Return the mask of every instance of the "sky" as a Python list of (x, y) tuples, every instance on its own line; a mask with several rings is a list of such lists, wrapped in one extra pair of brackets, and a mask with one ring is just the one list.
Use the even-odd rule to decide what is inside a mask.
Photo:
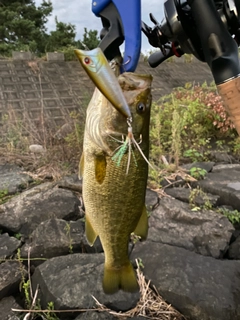
[[(92, 0), (51, 0), (53, 6), (53, 10), (52, 15), (47, 19), (49, 20), (46, 26), (47, 26), (48, 32), (55, 30), (55, 17), (56, 15), (59, 21), (67, 23), (71, 23), (76, 26), (76, 31), (77, 33), (76, 40), (82, 39), (85, 27), (89, 30), (91, 29), (100, 31), (102, 27), (100, 18), (98, 18), (92, 13), (91, 8)], [(152, 27), (153, 25), (149, 19), (149, 13), (153, 13), (153, 14), (158, 21), (161, 22), (163, 18), (163, 4), (166, 0), (142, 0), (142, 20)], [(154, 49), (149, 44), (147, 39), (144, 34), (142, 37), (142, 52), (146, 52), (149, 50)], [(41, 4), (42, 0), (35, 0), (36, 7)], [(128, 0), (131, 1), (136, 1), (134, 0)]]

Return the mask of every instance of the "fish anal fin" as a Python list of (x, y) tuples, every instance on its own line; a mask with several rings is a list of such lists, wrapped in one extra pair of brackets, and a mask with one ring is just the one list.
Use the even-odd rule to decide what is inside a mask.
[(104, 267), (103, 288), (104, 292), (107, 294), (112, 294), (116, 293), (120, 289), (127, 292), (136, 292), (139, 288), (138, 282), (137, 281), (135, 272), (132, 265), (130, 261), (128, 263), (119, 268), (108, 267), (106, 264)]
[(84, 153), (82, 153), (79, 164), (79, 169), (78, 178), (81, 179), (82, 179), (83, 175), (84, 167)]
[(141, 216), (135, 229), (133, 232), (138, 236), (141, 237), (141, 240), (146, 240), (148, 232), (148, 216), (146, 207), (144, 204)]
[(106, 165), (107, 167), (106, 159), (105, 155), (101, 154), (97, 155), (96, 154), (94, 160), (95, 166), (95, 177), (98, 183), (101, 184), (102, 184), (105, 178), (106, 174)]
[(85, 232), (87, 240), (90, 246), (94, 246), (93, 245), (98, 235), (94, 230), (86, 214), (85, 225)]

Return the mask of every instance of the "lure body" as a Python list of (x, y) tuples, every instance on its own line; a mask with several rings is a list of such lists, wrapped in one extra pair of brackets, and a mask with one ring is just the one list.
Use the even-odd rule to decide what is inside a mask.
[(121, 114), (127, 118), (131, 118), (131, 113), (129, 107), (123, 94), (120, 86), (115, 75), (108, 62), (105, 56), (100, 48), (96, 48), (89, 51), (80, 50), (76, 49), (75, 52), (82, 66), (96, 86), (101, 92), (111, 103)]

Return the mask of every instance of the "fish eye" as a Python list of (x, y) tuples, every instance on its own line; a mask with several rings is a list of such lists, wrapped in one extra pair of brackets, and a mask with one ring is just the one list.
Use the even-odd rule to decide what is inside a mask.
[(146, 109), (146, 107), (144, 103), (142, 102), (140, 102), (138, 103), (136, 108), (138, 113), (144, 113)]
[(89, 65), (91, 63), (91, 59), (89, 57), (85, 57), (84, 59), (84, 63), (87, 65)]

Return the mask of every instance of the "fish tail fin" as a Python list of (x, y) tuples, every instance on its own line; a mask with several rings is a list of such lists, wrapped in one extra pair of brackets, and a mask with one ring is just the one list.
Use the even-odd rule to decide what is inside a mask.
[(138, 290), (139, 288), (135, 272), (132, 265), (130, 261), (128, 263), (124, 265), (120, 268), (115, 268), (109, 267), (105, 265), (104, 270), (103, 285), (103, 289), (106, 294), (111, 294), (115, 293), (120, 289), (127, 292), (134, 292)]

